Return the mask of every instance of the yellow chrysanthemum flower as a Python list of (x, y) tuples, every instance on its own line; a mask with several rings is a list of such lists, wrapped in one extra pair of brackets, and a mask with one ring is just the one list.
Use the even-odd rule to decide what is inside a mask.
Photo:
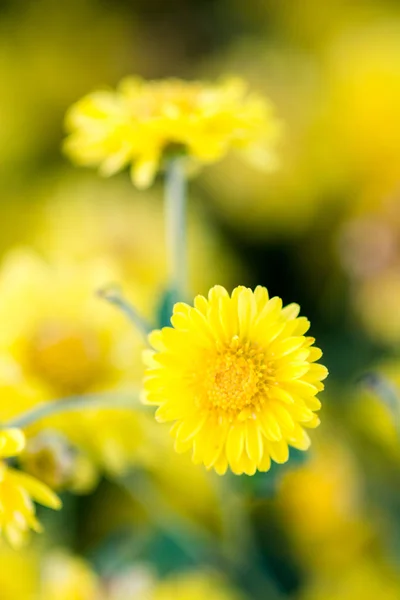
[[(36, 531), (40, 531), (41, 527), (35, 516), (35, 508), (32, 500), (54, 509), (60, 509), (61, 503), (57, 496), (45, 485), (29, 475), (9, 467), (4, 460), (0, 460), (0, 531), (12, 545), (18, 545), (22, 542), (27, 531), (30, 528)], [(19, 429), (8, 429), (0, 432), (0, 459), (18, 456), (22, 451), (25, 445), (25, 437)]]
[(175, 451), (183, 452), (193, 447), (193, 461), (224, 475), (228, 467), (236, 474), (254, 474), (256, 470), (268, 471), (272, 459), (279, 463), (287, 462), (289, 453), (288, 445), (305, 451), (311, 442), (303, 427), (316, 427), (320, 422), (314, 412), (321, 407), (316, 393), (324, 388), (321, 382), (327, 375), (327, 370), (323, 365), (313, 364), (323, 353), (313, 346), (314, 338), (303, 336), (310, 326), (308, 320), (298, 316), (299, 305), (291, 304), (282, 309), (282, 299), (275, 297), (270, 299), (267, 290), (259, 285), (254, 292), (246, 287), (237, 287), (230, 296), (222, 286), (216, 286), (210, 290), (208, 297), (196, 296), (193, 307), (183, 303), (176, 303), (171, 321), (173, 326), (151, 332), (150, 342), (154, 349), (145, 355), (148, 366), (145, 381), (145, 402), (159, 406), (155, 417), (160, 421), (176, 421), (170, 432), (175, 437)]
[(187, 82), (176, 79), (146, 82), (137, 77), (123, 80), (116, 91), (104, 90), (91, 93), (72, 106), (67, 115), (66, 126), (70, 134), (65, 143), (65, 151), (76, 163), (86, 166), (99, 166), (103, 175), (111, 175), (128, 165), (132, 165), (132, 180), (137, 187), (146, 187), (151, 184), (165, 154), (171, 151), (177, 151), (186, 155), (197, 165), (210, 163), (220, 160), (230, 149), (237, 149), (253, 163), (265, 168), (270, 167), (273, 160), (272, 150), (279, 132), (279, 126), (272, 113), (272, 108), (268, 101), (257, 95), (248, 93), (245, 83), (238, 79), (225, 81), (215, 84), (204, 84), (200, 82)]

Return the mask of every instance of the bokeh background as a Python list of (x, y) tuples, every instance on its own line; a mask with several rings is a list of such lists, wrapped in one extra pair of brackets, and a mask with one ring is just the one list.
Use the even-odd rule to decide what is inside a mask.
[(271, 98), (284, 125), (277, 171), (263, 175), (231, 157), (207, 169), (190, 183), (190, 256), (193, 293), (206, 292), (211, 285), (266, 285), (272, 294), (300, 304), (331, 373), (323, 398), (322, 425), (313, 435), (313, 447), (306, 457), (293, 453), (289, 463), (260, 476), (229, 479), (229, 486), (172, 451), (167, 433), (145, 416), (120, 409), (57, 417), (31, 428), (24, 466), (62, 492), (65, 508), (59, 515), (42, 514), (47, 533), (18, 553), (0, 545), (0, 600), (34, 600), (40, 587), (43, 600), (153, 599), (226, 600), (243, 597), (276, 600), (398, 600), (400, 596), (400, 415), (398, 403), (400, 324), (400, 11), (396, 0), (168, 0), (3, 0), (0, 5), (0, 368), (0, 418), (4, 420), (43, 400), (99, 391), (125, 395), (140, 386), (142, 341), (121, 315), (94, 295), (104, 284), (120, 282), (127, 296), (150, 319), (166, 284), (161, 178), (149, 192), (136, 192), (125, 173), (103, 180), (94, 172), (71, 166), (61, 152), (64, 114), (69, 105), (94, 88), (116, 84), (124, 75), (213, 79), (222, 75), (240, 75)]

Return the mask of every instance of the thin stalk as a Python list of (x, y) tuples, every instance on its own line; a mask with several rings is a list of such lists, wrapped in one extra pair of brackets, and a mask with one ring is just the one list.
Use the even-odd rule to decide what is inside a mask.
[(1, 429), (14, 428), (23, 428), (45, 418), (66, 412), (72, 412), (90, 409), (120, 408), (141, 409), (145, 408), (139, 401), (137, 393), (133, 396), (128, 394), (118, 395), (109, 393), (105, 394), (89, 394), (82, 396), (72, 396), (58, 400), (40, 403), (33, 408), (10, 420), (0, 425)]
[[(160, 494), (149, 476), (145, 472), (137, 471), (131, 479), (120, 479), (119, 484), (146, 513), (152, 521), (155, 527), (166, 535), (176, 543), (190, 559), (194, 564), (201, 564), (208, 557), (210, 557), (210, 544), (211, 540), (207, 533), (180, 514), (178, 514), (170, 507), (167, 504), (160, 501)], [(194, 545), (190, 535), (196, 536), (196, 542)], [(212, 546), (214, 554), (215, 546), (214, 540)], [(213, 555), (214, 562), (217, 557)]]
[(166, 239), (168, 270), (169, 280), (178, 298), (185, 299), (188, 289), (187, 239), (186, 232), (187, 227), (186, 222), (186, 182), (183, 164), (183, 159), (178, 156), (169, 160), (166, 169), (165, 192), (165, 207)]
[(147, 343), (148, 340), (148, 334), (154, 329), (139, 313), (132, 304), (127, 301), (121, 293), (118, 288), (112, 287), (100, 289), (97, 293), (99, 297), (105, 300), (119, 309), (125, 314), (128, 319), (142, 335)]
[(223, 539), (222, 544), (223, 551), (229, 559), (231, 563), (247, 580), (252, 582), (254, 598), (268, 598), (268, 600), (285, 600), (286, 596), (279, 588), (276, 581), (265, 565), (261, 564), (261, 557), (252, 522), (246, 504), (246, 498), (240, 490), (236, 490), (229, 475), (220, 479), (217, 488), (219, 492), (222, 510)]
[[(220, 487), (221, 510), (224, 521), (224, 539), (191, 521), (165, 503), (161, 498), (150, 477), (145, 472), (137, 472), (132, 479), (120, 480), (120, 484), (148, 514), (156, 528), (163, 532), (175, 542), (196, 565), (217, 565), (230, 575), (233, 579), (238, 576), (252, 581), (254, 589), (254, 599), (259, 598), (271, 600), (286, 600), (286, 596), (278, 589), (271, 575), (264, 571), (260, 567), (258, 550), (253, 535), (252, 525), (249, 521), (242, 499), (235, 493), (224, 486)], [(226, 494), (234, 493), (235, 500), (231, 502), (231, 496)]]

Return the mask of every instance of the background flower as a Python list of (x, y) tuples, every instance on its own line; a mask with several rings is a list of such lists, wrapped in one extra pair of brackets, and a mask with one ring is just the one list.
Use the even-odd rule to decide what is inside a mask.
[(9, 466), (5, 460), (20, 455), (25, 445), (25, 439), (21, 430), (13, 428), (0, 431), (0, 533), (14, 546), (20, 546), (30, 528), (37, 532), (41, 532), (41, 526), (35, 515), (35, 507), (33, 502), (37, 502), (45, 506), (55, 509), (61, 508), (61, 503), (58, 497), (44, 484), (30, 476)]
[(67, 154), (78, 164), (86, 166), (99, 166), (102, 175), (111, 175), (130, 164), (133, 183), (140, 188), (148, 187), (170, 152), (177, 151), (185, 155), (196, 165), (212, 163), (221, 159), (230, 149), (236, 149), (251, 162), (265, 169), (270, 168), (273, 161), (273, 147), (280, 129), (272, 113), (272, 107), (266, 99), (247, 91), (245, 82), (239, 79), (227, 80), (212, 84), (174, 79), (147, 82), (137, 77), (123, 79), (116, 91), (100, 90), (86, 96), (70, 108), (66, 117), (66, 129), (69, 134), (64, 145)]

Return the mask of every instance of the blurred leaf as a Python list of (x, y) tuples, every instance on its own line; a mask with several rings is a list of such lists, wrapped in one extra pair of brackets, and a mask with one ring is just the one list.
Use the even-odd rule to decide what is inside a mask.
[(156, 322), (159, 328), (170, 326), (170, 319), (172, 315), (174, 306), (179, 300), (176, 289), (168, 288), (162, 295), (160, 299), (156, 313)]

